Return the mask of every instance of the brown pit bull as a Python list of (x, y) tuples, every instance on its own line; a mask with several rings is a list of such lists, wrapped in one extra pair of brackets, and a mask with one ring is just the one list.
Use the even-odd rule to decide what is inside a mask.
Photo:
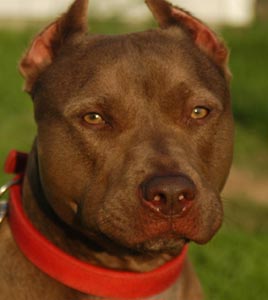
[[(37, 129), (37, 136), (30, 154), (22, 186), (22, 204), (24, 217), (17, 217), (12, 207), (0, 227), (0, 300), (56, 300), (123, 299), (131, 298), (175, 300), (202, 300), (201, 287), (187, 258), (181, 267), (174, 267), (190, 241), (200, 244), (207, 243), (221, 226), (223, 213), (220, 195), (228, 174), (232, 158), (233, 124), (229, 88), (228, 51), (216, 34), (200, 21), (181, 9), (163, 0), (146, 0), (147, 4), (159, 24), (160, 29), (115, 36), (87, 34), (87, 0), (76, 0), (66, 14), (44, 29), (34, 40), (20, 63), (20, 70), (25, 79), (25, 89), (33, 99)], [(131, 279), (132, 293), (122, 292), (129, 284), (122, 279), (124, 274)], [(91, 283), (88, 279), (88, 290), (83, 283), (88, 272), (97, 287), (90, 289)], [(64, 277), (69, 277), (84, 288), (77, 289)], [(21, 218), (25, 220), (14, 228), (12, 218)], [(103, 284), (104, 293), (98, 291), (98, 279)], [(159, 286), (147, 288), (150, 284), (150, 277)], [(38, 263), (46, 260), (46, 253), (48, 257), (42, 268)], [(113, 283), (117, 273), (120, 283)], [(19, 231), (22, 241), (16, 237)], [(139, 289), (147, 291), (139, 294)]]

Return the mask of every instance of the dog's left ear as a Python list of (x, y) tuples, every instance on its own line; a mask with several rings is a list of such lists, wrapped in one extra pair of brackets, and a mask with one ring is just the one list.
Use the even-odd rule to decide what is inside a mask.
[(194, 17), (189, 13), (184, 10), (173, 5), (164, 0), (144, 0), (152, 12), (154, 16), (160, 27), (164, 29), (174, 26), (178, 26), (190, 34), (194, 42), (214, 63), (222, 68), (224, 72), (226, 79), (230, 81), (231, 75), (228, 66), (228, 62), (229, 54), (228, 50), (224, 44), (212, 30), (198, 19)]
[(57, 20), (45, 28), (33, 41), (30, 47), (20, 62), (19, 69), (25, 80), (25, 91), (31, 93), (34, 85), (39, 75), (50, 65), (57, 55), (60, 50), (64, 45), (67, 40), (76, 35), (87, 33), (87, 22), (88, 0), (76, 0), (71, 6), (68, 11)]

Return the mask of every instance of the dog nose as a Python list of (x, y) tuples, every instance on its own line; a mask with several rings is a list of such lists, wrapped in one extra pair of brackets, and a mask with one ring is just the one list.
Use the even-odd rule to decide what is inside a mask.
[(155, 212), (163, 214), (167, 216), (181, 215), (187, 212), (196, 196), (196, 187), (192, 180), (186, 176), (182, 175), (176, 176), (159, 176), (153, 177), (147, 181), (143, 182), (141, 186), (142, 198), (143, 203)]

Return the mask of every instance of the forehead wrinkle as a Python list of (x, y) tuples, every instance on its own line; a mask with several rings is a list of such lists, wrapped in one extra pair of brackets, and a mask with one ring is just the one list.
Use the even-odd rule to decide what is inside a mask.
[(108, 101), (107, 101), (106, 97), (99, 97), (95, 96), (97, 97), (87, 97), (83, 99), (80, 98), (82, 97), (71, 98), (69, 103), (67, 104), (66, 105), (64, 109), (63, 114), (67, 116), (74, 113), (78, 112), (84, 109), (92, 109), (97, 108), (95, 109), (102, 108), (109, 110), (112, 105), (112, 103)]
[(158, 92), (159, 87), (163, 86), (164, 82), (168, 83), (172, 78), (178, 66), (174, 60), (182, 60), (183, 52), (180, 46), (185, 49), (185, 44), (179, 45), (182, 39), (178, 31), (165, 31), (157, 30), (131, 34), (125, 36), (109, 37), (97, 42), (90, 50), (90, 56), (94, 53), (101, 61), (102, 66), (95, 74), (95, 83), (101, 82), (102, 88), (110, 91), (110, 93), (115, 95), (118, 93), (131, 95), (134, 91), (133, 87), (144, 91), (151, 98), (153, 93)]
[(182, 81), (172, 87), (167, 91), (166, 96), (169, 105), (173, 105), (177, 104), (178, 100), (181, 102), (184, 102), (190, 98), (193, 94), (193, 90), (191, 89), (189, 84), (186, 83), (188, 82)]
[[(167, 95), (176, 94), (185, 99), (189, 91), (189, 87), (194, 85), (195, 87), (199, 85), (217, 95), (218, 86), (210, 85), (211, 77), (218, 76), (213, 69), (208, 71), (209, 74), (201, 74), (198, 67), (204, 62), (194, 56), (189, 59), (188, 46), (185, 45), (183, 37), (179, 38), (175, 35), (167, 37), (161, 34), (161, 31), (153, 32), (149, 32), (138, 33), (115, 38), (111, 37), (97, 43), (96, 48), (90, 50), (90, 54), (94, 54), (94, 58), (101, 59), (100, 63), (101, 67), (97, 67), (93, 77), (85, 86), (88, 90), (87, 94), (91, 93), (97, 95), (101, 92), (104, 96), (106, 93), (109, 101), (115, 102), (124, 106), (124, 99), (128, 98), (127, 105), (133, 107), (138, 98), (149, 101), (160, 97), (165, 100)], [(209, 63), (207, 68), (211, 69)]]

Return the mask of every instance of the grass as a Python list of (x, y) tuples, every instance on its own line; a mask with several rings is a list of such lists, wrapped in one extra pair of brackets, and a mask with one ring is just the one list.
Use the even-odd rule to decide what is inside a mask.
[(268, 57), (267, 58), (268, 41), (267, 37), (268, 33), (268, 24), (255, 23), (252, 27), (244, 29), (230, 29), (224, 31), (224, 35), (229, 42), (231, 50), (231, 60), (230, 62), (234, 77), (232, 88), (233, 100), (234, 98), (233, 106), (237, 122), (241, 125), (249, 130), (255, 130), (255, 133), (259, 136), (267, 136), (267, 127), (268, 103), (265, 95), (267, 95), (267, 77)]
[(225, 223), (220, 231), (208, 245), (200, 247), (192, 244), (191, 252), (191, 256), (204, 288), (207, 299), (220, 300), (246, 300), (254, 299), (263, 300), (267, 299), (268, 291), (267, 281), (268, 269), (267, 251), (268, 243), (268, 207), (257, 206), (243, 200), (230, 201), (226, 204), (225, 211)]
[(240, 29), (227, 29), (223, 30), (223, 34), (231, 48), (230, 64), (234, 77), (232, 83), (233, 108), (237, 126), (235, 150), (235, 163), (241, 166), (245, 165), (264, 175), (268, 175), (268, 133), (267, 129), (268, 125), (268, 103), (267, 99), (268, 91), (267, 77), (268, 59), (267, 53), (268, 49), (268, 22), (256, 22), (252, 27)]
[[(253, 299), (266, 300), (268, 292), (267, 280), (268, 276), (267, 254), (268, 244), (268, 208), (255, 205), (242, 199), (235, 199), (226, 203), (226, 212), (225, 223), (218, 235), (206, 246), (191, 245), (191, 256), (205, 288), (207, 299), (220, 300), (249, 300)], [(234, 77), (232, 84), (233, 104), (237, 126), (235, 152), (235, 164), (254, 170), (264, 175), (268, 175), (268, 133), (267, 129), (268, 103), (267, 99), (268, 91), (267, 77), (268, 57), (267, 53), (268, 47), (268, 24), (255, 23), (253, 27), (242, 29), (223, 29), (223, 35), (227, 40), (232, 52), (230, 63)], [(0, 30), (0, 53), (1, 61), (0, 84), (0, 101), (1, 105), (0, 116), (0, 163), (4, 161), (5, 156), (11, 148), (29, 151), (35, 132), (32, 104), (30, 99), (22, 90), (23, 81), (17, 71), (17, 62), (28, 43), (36, 28), (30, 28), (29, 30), (23, 31)], [(118, 33), (141, 29), (140, 24), (136, 27), (126, 26), (115, 20), (110, 20), (105, 23), (91, 22), (92, 31), (103, 33)], [(0, 172), (0, 185), (7, 177)]]
[[(0, 120), (0, 163), (3, 162), (9, 150), (14, 148), (25, 151), (29, 151), (34, 136), (35, 128), (33, 120), (32, 104), (30, 99), (26, 94), (22, 92), (23, 81), (18, 72), (17, 67), (19, 59), (29, 42), (31, 31), (24, 32), (8, 31), (0, 30), (0, 53), (1, 61), (0, 84), (0, 97), (1, 101)], [(0, 171), (0, 182), (7, 178)]]

